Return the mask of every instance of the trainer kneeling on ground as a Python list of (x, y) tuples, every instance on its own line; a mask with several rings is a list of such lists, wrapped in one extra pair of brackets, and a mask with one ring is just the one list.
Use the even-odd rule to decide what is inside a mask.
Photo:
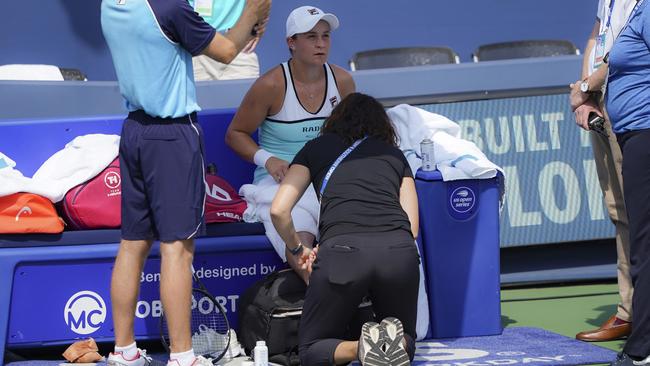
[[(272, 203), (271, 212), (273, 223), (292, 254), (300, 258), (299, 262), (311, 273), (299, 330), (299, 351), (302, 366), (342, 364), (358, 359), (364, 365), (407, 365), (413, 360), (419, 275), (419, 257), (414, 241), (418, 228), (418, 210), (415, 186), (410, 168), (403, 154), (396, 146), (396, 135), (382, 105), (372, 97), (355, 92), (344, 99), (324, 122), (320, 136), (309, 142), (296, 155)], [(293, 225), (291, 211), (311, 182), (321, 201), (319, 229), (322, 244), (313, 251), (302, 245)], [(370, 295), (377, 318), (384, 320), (379, 324), (370, 322), (363, 325), (361, 339), (357, 341), (343, 341), (344, 333), (365, 294)]]

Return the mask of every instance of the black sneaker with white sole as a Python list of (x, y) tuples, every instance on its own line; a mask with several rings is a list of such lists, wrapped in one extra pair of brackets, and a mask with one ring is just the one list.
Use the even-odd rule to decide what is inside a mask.
[(382, 350), (388, 362), (382, 365), (399, 366), (403, 366), (410, 365), (410, 361), (408, 353), (406, 352), (403, 325), (399, 319), (392, 317), (388, 317), (383, 319), (380, 325), (380, 331), (384, 334), (383, 338), (385, 343), (382, 348)]

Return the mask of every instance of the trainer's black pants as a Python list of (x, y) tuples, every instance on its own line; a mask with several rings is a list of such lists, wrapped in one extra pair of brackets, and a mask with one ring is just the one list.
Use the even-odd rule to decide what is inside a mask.
[(415, 348), (415, 336), (419, 274), (419, 256), (413, 238), (409, 232), (402, 230), (382, 233), (360, 233), (340, 235), (327, 240), (321, 244), (308, 287), (299, 329), (300, 352), (301, 366), (334, 365), (334, 351), (343, 340), (346, 329), (357, 312), (357, 308), (365, 295), (369, 295), (378, 321), (386, 317), (396, 317), (403, 323), (406, 339), (408, 343), (407, 350), (412, 360)]
[(624, 352), (635, 357), (647, 357), (650, 353), (650, 129), (623, 133), (617, 136), (622, 151), (623, 159), (622, 171), (624, 187), (624, 198), (628, 214), (630, 239), (630, 272), (634, 289), (632, 304), (632, 332), (628, 339), (624, 348)]

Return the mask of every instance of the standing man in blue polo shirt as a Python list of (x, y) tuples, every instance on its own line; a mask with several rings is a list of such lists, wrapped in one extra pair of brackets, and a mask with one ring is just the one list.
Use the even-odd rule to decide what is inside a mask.
[[(193, 58), (194, 77), (195, 81), (218, 80), (227, 80), (259, 77), (259, 59), (254, 50), (260, 38), (256, 37), (237, 55), (231, 63), (227, 64), (222, 63), (204, 55), (198, 55)], [(202, 16), (204, 20), (219, 32), (225, 32), (236, 24), (244, 9), (247, 0), (189, 0), (190, 5)]]
[(120, 150), (122, 189), (122, 237), (111, 280), (111, 298), (116, 344), (107, 361), (108, 365), (129, 366), (148, 365), (151, 361), (144, 350), (137, 349), (133, 330), (135, 310), (143, 265), (154, 240), (160, 240), (161, 264), (160, 290), (171, 342), (170, 366), (211, 365), (210, 361), (194, 355), (191, 344), (190, 324), (191, 288), (191, 267), (194, 250), (194, 238), (204, 232), (203, 215), (205, 191), (202, 131), (195, 118), (198, 110), (192, 67), (192, 55), (204, 54), (224, 63), (230, 62), (252, 38), (252, 33), (263, 34), (264, 26), (256, 26), (268, 17), (271, 0), (248, 0), (239, 20), (225, 35), (218, 33), (199, 16), (185, 0), (103, 0), (101, 8), (102, 30), (112, 55), (120, 89), (129, 111), (122, 128)]

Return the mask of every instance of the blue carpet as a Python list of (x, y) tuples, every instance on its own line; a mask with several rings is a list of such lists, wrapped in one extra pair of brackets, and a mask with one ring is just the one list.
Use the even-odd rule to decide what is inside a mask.
[[(504, 329), (503, 334), (496, 336), (474, 337), (422, 341), (417, 343), (417, 352), (413, 365), (450, 366), (483, 366), (516, 365), (529, 366), (581, 365), (601, 363), (609, 363), (615, 359), (616, 352), (592, 344), (583, 342), (541, 329), (524, 327), (510, 327)], [(9, 366), (57, 366), (63, 361), (25, 361), (8, 363)], [(153, 357), (158, 361), (154, 365), (165, 365), (166, 355), (157, 354)], [(102, 362), (96, 366), (106, 365)]]
[(589, 343), (583, 342), (541, 329), (525, 327), (510, 327), (504, 329), (503, 334), (496, 336), (472, 337), (453, 339), (447, 339), (418, 342), (414, 365), (465, 366), (524, 365), (528, 366), (555, 365), (582, 365), (600, 363), (608, 363), (614, 360), (616, 356), (616, 352)]

